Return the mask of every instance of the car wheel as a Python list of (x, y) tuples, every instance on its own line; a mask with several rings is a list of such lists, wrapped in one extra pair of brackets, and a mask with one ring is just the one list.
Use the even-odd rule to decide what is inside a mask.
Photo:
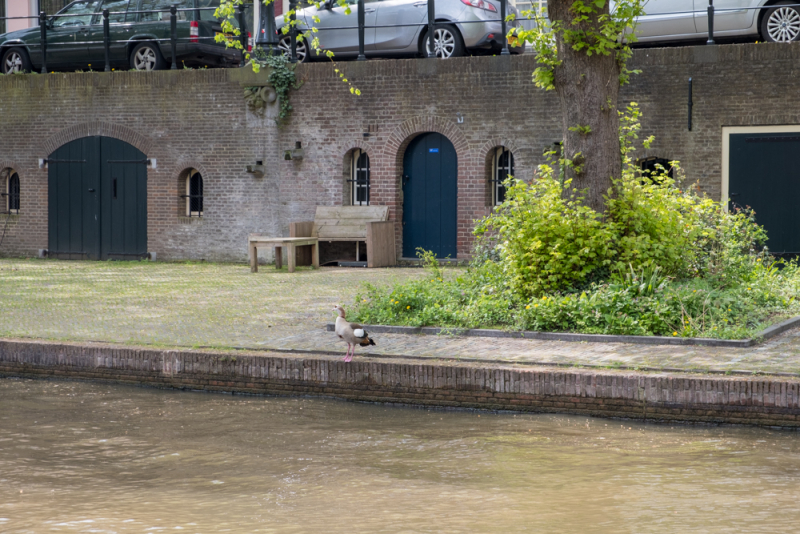
[[(436, 57), (445, 58), (464, 56), (465, 50), (463, 42), (459, 32), (453, 25), (436, 25), (434, 28), (434, 44)], [(423, 34), (420, 46), (420, 53), (423, 57), (427, 57), (430, 46), (427, 31)]]
[(797, 7), (790, 7), (784, 4), (795, 4), (795, 2), (789, 2), (785, 1), (777, 4), (772, 8), (766, 11), (761, 23), (761, 31), (762, 37), (765, 41), (776, 42), (791, 42), (800, 39), (800, 12)]
[[(309, 58), (306, 40), (305, 39), (301, 41), (299, 39), (296, 44), (296, 55), (298, 62), (306, 62)], [(287, 36), (281, 39), (278, 44), (279, 49), (287, 58), (291, 58), (291, 38)]]
[(133, 50), (130, 57), (130, 66), (132, 70), (143, 71), (161, 70), (166, 66), (157, 44), (149, 43), (141, 43), (136, 45)]
[(3, 74), (9, 74), (26, 72), (30, 72), (32, 69), (30, 59), (26, 51), (22, 48), (11, 48), (2, 53), (2, 60), (1, 69)]

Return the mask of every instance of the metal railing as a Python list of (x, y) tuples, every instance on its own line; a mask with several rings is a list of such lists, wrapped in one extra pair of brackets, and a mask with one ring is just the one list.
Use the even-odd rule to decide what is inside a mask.
[[(397, 24), (365, 25), (365, 17), (364, 0), (357, 0), (357, 26), (315, 28), (318, 32), (338, 30), (358, 30), (358, 61), (366, 60), (365, 51), (365, 29), (394, 28), (427, 26), (427, 36), (428, 44), (426, 57), (431, 58), (436, 57), (435, 44), (435, 25), (444, 23), (453, 24), (479, 24), (497, 22), (501, 24), (501, 33), (500, 37), (501, 45), (501, 55), (510, 55), (506, 36), (508, 32), (506, 17), (508, 0), (500, 0), (500, 18), (496, 19), (464, 20), (448, 20), (436, 21), (435, 10), (435, 0), (427, 0), (427, 22)], [(297, 34), (310, 32), (310, 28), (298, 29), (296, 23), (296, 14), (297, 0), (290, 0), (289, 11), (290, 28), (288, 32), (290, 40), (290, 61), (295, 64), (298, 60), (297, 55)], [(266, 8), (266, 26), (259, 29), (259, 44), (272, 48), (277, 47), (277, 31), (268, 22), (274, 22), (274, 6), (271, 2)], [(276, 35), (276, 40), (268, 39), (265, 35)], [(264, 17), (261, 25), (265, 24)]]
[[(435, 28), (437, 24), (465, 24), (497, 22), (501, 24), (500, 42), (502, 55), (509, 55), (508, 30), (506, 18), (508, 0), (500, 0), (500, 11), (498, 19), (462, 20), (448, 20), (436, 21), (435, 0), (427, 0), (428, 20), (422, 23), (365, 25), (364, 0), (357, 0), (357, 26), (317, 28), (319, 32), (338, 30), (354, 30), (358, 32), (358, 60), (365, 60), (365, 29), (394, 28), (427, 26), (427, 58), (436, 57), (435, 42)], [(110, 45), (122, 43), (131, 44), (130, 40), (110, 40), (110, 16), (169, 13), (170, 23), (170, 35), (169, 39), (157, 38), (147, 38), (149, 42), (168, 42), (171, 49), (171, 69), (176, 69), (177, 47), (179, 42), (197, 42), (217, 39), (213, 37), (191, 36), (187, 38), (177, 38), (177, 13), (215, 10), (215, 7), (203, 8), (178, 8), (174, 5), (168, 9), (116, 12), (102, 11), (103, 38), (105, 59), (105, 71), (110, 71)], [(39, 45), (42, 55), (41, 73), (47, 73), (47, 46), (94, 44), (96, 41), (73, 41), (69, 43), (47, 43), (48, 20), (75, 15), (47, 15), (43, 10), (38, 16), (16, 17), (0, 17), (0, 20), (38, 19), (41, 33)], [(278, 47), (280, 36), (275, 24), (274, 2), (264, 7), (259, 27), (256, 31), (256, 43), (273, 50)], [(707, 44), (715, 44), (714, 33), (714, 16), (719, 13), (753, 10), (774, 9), (776, 5), (716, 9), (713, 0), (709, 0), (707, 10), (663, 13), (657, 15), (699, 14), (706, 13), (708, 18)], [(299, 1), (290, 0), (291, 22), (288, 34), (290, 41), (289, 58), (292, 63), (298, 62), (297, 51), (298, 35), (311, 32), (311, 27), (297, 28), (295, 11)], [(247, 34), (245, 22), (245, 6), (239, 4), (237, 16), (240, 32), (239, 38), (243, 50), (247, 49)], [(537, 5), (540, 10), (547, 4), (542, 0), (530, 0), (531, 6)], [(781, 8), (790, 7), (800, 8), (800, 4), (780, 4)], [(244, 61), (243, 54), (240, 66)], [(526, 20), (520, 17), (516, 20)]]
[[(137, 41), (125, 40), (110, 40), (110, 17), (114, 15), (163, 14), (169, 13), (170, 25), (170, 37), (166, 39), (149, 37), (141, 42), (166, 42), (170, 43), (171, 59), (171, 69), (177, 69), (177, 46), (179, 42), (217, 41), (215, 36), (206, 37), (192, 36), (185, 38), (177, 38), (177, 13), (184, 12), (215, 11), (217, 7), (201, 8), (178, 8), (174, 5), (167, 9), (112, 12), (106, 9), (101, 12), (103, 31), (104, 57), (105, 61), (104, 70), (109, 72), (111, 68), (110, 48), (111, 44), (131, 44)], [(96, 44), (96, 41), (70, 41), (66, 43), (47, 43), (47, 37), (49, 21), (59, 18), (75, 17), (75, 14), (62, 14), (48, 15), (43, 11), (37, 16), (11, 17), (2, 17), (0, 20), (39, 20), (40, 36), (38, 47), (42, 55), (41, 74), (47, 73), (47, 47), (67, 45), (71, 46)], [(240, 4), (237, 15), (240, 32), (239, 38), (243, 51), (248, 48), (245, 20), (245, 6)], [(96, 14), (87, 15), (92, 21)], [(113, 24), (118, 25), (128, 24), (127, 22)], [(84, 26), (95, 26), (90, 23)], [(243, 57), (239, 65), (243, 65)]]

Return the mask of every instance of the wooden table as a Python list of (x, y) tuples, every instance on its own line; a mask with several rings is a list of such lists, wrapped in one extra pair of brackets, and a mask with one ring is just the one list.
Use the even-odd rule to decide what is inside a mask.
[(293, 273), (296, 265), (296, 247), (308, 245), (312, 246), (312, 264), (315, 268), (319, 268), (319, 253), (318, 238), (314, 237), (273, 237), (263, 236), (259, 234), (250, 234), (248, 239), (249, 249), (249, 255), (251, 270), (254, 273), (258, 271), (258, 262), (257, 249), (267, 246), (275, 246), (275, 262), (277, 270), (282, 268), (282, 249), (286, 247), (288, 258), (288, 272)]

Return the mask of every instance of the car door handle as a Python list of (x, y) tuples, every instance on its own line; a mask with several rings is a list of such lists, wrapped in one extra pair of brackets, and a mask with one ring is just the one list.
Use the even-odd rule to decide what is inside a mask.
[(420, 7), (427, 6), (427, 2), (418, 2), (413, 4), (416, 7)]
[(90, 188), (89, 187), (88, 192), (94, 193), (96, 190), (94, 188)]
[(366, 9), (365, 8), (364, 13), (371, 13), (376, 11), (376, 9)]

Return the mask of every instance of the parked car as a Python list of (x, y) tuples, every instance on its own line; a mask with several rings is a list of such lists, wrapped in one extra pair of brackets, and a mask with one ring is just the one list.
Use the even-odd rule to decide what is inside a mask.
[[(800, 2), (785, 0), (714, 0), (714, 36), (722, 38), (751, 36), (773, 42), (785, 42), (796, 41), (800, 36), (800, 8), (796, 7)], [(644, 7), (646, 15), (639, 18), (637, 32), (641, 43), (653, 42), (695, 40), (706, 39), (708, 34), (708, 0), (648, 0)]]
[[(170, 6), (174, 4), (180, 9), (210, 7), (218, 7), (221, 0), (76, 0), (47, 20), (47, 41), (46, 58), (47, 68), (51, 70), (78, 69), (103, 69), (105, 59), (102, 10), (109, 9), (110, 61), (112, 67), (139, 70), (155, 70), (168, 67), (173, 59), (170, 41)], [(215, 35), (222, 31), (221, 23), (213, 16), (213, 9), (177, 12), (177, 34), (176, 59), (179, 66), (236, 66), (241, 62), (241, 52), (214, 41)], [(0, 69), (3, 74), (42, 69), (42, 56), (40, 26), (0, 35)]]
[[(435, 54), (439, 57), (445, 58), (461, 56), (468, 52), (500, 53), (502, 38), (499, 0), (436, 0), (436, 23), (434, 31)], [(365, 0), (365, 56), (404, 56), (427, 55), (429, 44), (427, 37), (427, 0)], [(352, 13), (347, 15), (344, 8), (339, 6), (335, 0), (327, 0), (321, 4), (319, 9), (313, 6), (298, 10), (297, 17), (300, 32), (315, 26), (319, 31), (316, 35), (323, 49), (334, 51), (337, 58), (356, 57), (358, 52), (357, 0), (347, 0)], [(279, 31), (285, 25), (283, 15), (275, 18), (279, 32), (279, 46), (285, 53), (290, 54), (290, 38)], [(300, 62), (312, 59), (309, 43), (304, 40), (297, 43), (296, 52)], [(511, 53), (523, 53), (524, 43), (510, 48)], [(508, 2), (508, 13), (518, 15), (518, 11)], [(509, 29), (518, 25), (517, 20), (507, 24)], [(314, 16), (319, 17), (320, 23), (314, 23)], [(380, 26), (398, 25), (393, 27)]]

